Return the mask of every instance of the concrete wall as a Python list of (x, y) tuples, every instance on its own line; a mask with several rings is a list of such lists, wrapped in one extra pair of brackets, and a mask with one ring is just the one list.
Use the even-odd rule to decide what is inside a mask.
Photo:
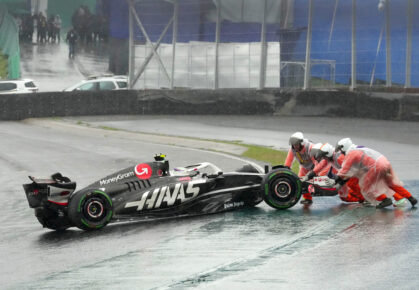
[(19, 120), (34, 117), (54, 117), (92, 115), (132, 114), (194, 114), (198, 115), (209, 114), (249, 114), (344, 117), (415, 121), (419, 121), (419, 95), (338, 91), (302, 91), (268, 90), (227, 89), (218, 91), (210, 90), (153, 90), (131, 91), (83, 92), (53, 92), (33, 94), (13, 95), (0, 95), (0, 120)]

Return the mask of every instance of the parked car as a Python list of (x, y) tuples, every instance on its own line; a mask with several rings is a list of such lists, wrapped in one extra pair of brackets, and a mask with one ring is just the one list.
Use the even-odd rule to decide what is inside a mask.
[(128, 81), (126, 76), (117, 76), (109, 75), (111, 76), (104, 75), (106, 76), (92, 76), (64, 90), (65, 91), (90, 91), (113, 90), (120, 90), (127, 89), (128, 85)]
[(0, 80), (0, 94), (18, 94), (29, 93), (33, 93), (37, 92), (39, 88), (38, 87), (34, 82), (33, 80), (29, 79), (22, 79), (18, 80)]

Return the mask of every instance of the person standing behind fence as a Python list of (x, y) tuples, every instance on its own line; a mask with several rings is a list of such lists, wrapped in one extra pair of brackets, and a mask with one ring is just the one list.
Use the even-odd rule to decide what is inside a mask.
[(47, 22), (47, 42), (55, 43), (56, 39), (55, 28), (55, 17), (54, 15), (50, 15)]
[(62, 25), (62, 21), (60, 15), (57, 14), (55, 17), (54, 24), (55, 32), (58, 39), (58, 42), (60, 42), (61, 38), (60, 33)]
[(68, 32), (67, 34), (66, 41), (69, 45), (69, 57), (70, 59), (74, 59), (76, 50), (76, 44), (78, 39), (78, 35), (74, 28), (71, 28)]
[(44, 16), (41, 11), (39, 14), (37, 26), (38, 38), (38, 42), (43, 43), (45, 43), (47, 40), (47, 20), (45, 16)]
[(24, 40), (27, 41), (32, 42), (33, 35), (34, 29), (34, 16), (28, 14), (24, 16), (22, 26), (23, 24), (23, 32)]

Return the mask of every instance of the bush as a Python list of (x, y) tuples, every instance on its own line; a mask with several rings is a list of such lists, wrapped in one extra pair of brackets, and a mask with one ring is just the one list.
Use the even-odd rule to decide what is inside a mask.
[(0, 54), (0, 78), (3, 79), (7, 79), (8, 77), (8, 60), (7, 56), (6, 56), (1, 53)]

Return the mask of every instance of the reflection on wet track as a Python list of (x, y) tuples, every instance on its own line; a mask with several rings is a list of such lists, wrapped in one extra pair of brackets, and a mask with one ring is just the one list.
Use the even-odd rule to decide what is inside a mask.
[(98, 75), (106, 73), (108, 69), (108, 51), (107, 44), (97, 43), (87, 46), (79, 46), (76, 58), (72, 60), (68, 58), (68, 45), (64, 42), (60, 43), (39, 43), (41, 44), (22, 43), (21, 48), (21, 73), (23, 77), (33, 79), (38, 86), (40, 92), (51, 91), (60, 91), (77, 83), (89, 76), (94, 75)]

